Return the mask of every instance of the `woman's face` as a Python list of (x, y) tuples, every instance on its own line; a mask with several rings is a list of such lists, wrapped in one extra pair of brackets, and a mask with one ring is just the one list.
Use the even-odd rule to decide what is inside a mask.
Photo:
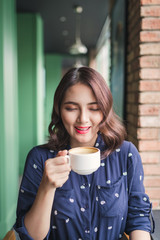
[(95, 97), (91, 88), (88, 86), (81, 83), (77, 83), (77, 84), (68, 88), (63, 99), (61, 107), (61, 117), (64, 125), (66, 129), (70, 136), (70, 141), (71, 147), (84, 146), (94, 146), (97, 137), (97, 133), (99, 130), (99, 125), (100, 123), (103, 119), (103, 115), (98, 105)]

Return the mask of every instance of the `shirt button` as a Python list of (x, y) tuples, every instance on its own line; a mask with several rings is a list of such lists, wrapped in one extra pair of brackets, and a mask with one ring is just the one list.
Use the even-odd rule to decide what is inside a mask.
[(83, 208), (79, 209), (83, 212), (85, 212), (85, 208), (81, 207)]
[(88, 227), (85, 231), (85, 233), (89, 233), (88, 234), (90, 233), (90, 229)]

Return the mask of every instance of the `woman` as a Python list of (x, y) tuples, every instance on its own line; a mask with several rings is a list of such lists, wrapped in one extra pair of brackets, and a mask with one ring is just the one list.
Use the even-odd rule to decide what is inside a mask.
[[(34, 147), (28, 155), (20, 188), (15, 229), (19, 234), (22, 239), (30, 239), (39, 240), (43, 239), (64, 240), (81, 239), (116, 240), (120, 239), (125, 231), (129, 234), (131, 240), (141, 239), (146, 240), (150, 239), (151, 224), (149, 218), (151, 207), (148, 196), (144, 193), (143, 178), (143, 170), (141, 160), (137, 150), (133, 144), (124, 140), (125, 136), (125, 130), (112, 108), (112, 97), (110, 91), (101, 75), (94, 70), (88, 67), (82, 67), (69, 70), (62, 79), (55, 93), (51, 122), (49, 126), (50, 137), (47, 145)], [(79, 175), (71, 170), (66, 158), (68, 149), (79, 146), (96, 146), (101, 150), (102, 156), (101, 165), (99, 169), (90, 175)]]

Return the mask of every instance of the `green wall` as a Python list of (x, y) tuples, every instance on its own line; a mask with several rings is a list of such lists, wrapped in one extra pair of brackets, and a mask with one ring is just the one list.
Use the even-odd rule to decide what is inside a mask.
[(0, 239), (2, 239), (7, 231), (10, 229), (15, 221), (15, 212), (17, 203), (18, 181), (18, 114), (18, 94), (17, 71), (17, 44), (16, 23), (15, 0), (0, 0)]
[(126, 1), (124, 0), (120, 0), (116, 1), (112, 10), (111, 17), (111, 70), (111, 90), (113, 98), (113, 104), (115, 112), (119, 115), (121, 119), (124, 119), (125, 93), (125, 60), (126, 52), (125, 54), (126, 44), (125, 40), (126, 38), (126, 7)]
[(18, 14), (18, 53), (18, 74), (19, 96), (19, 138), (20, 142), (19, 146), (20, 170), (20, 174), (24, 173), (23, 172), (25, 160), (28, 152), (35, 145), (44, 143), (44, 99), (45, 95), (44, 78), (44, 72), (43, 33), (43, 25), (42, 20), (40, 16), (36, 14)]
[(46, 78), (46, 92), (45, 111), (45, 128), (46, 136), (48, 136), (48, 126), (51, 120), (51, 115), (53, 103), (53, 97), (56, 89), (62, 77), (62, 62), (63, 56), (59, 55), (54, 55), (48, 54), (45, 56), (45, 60)]

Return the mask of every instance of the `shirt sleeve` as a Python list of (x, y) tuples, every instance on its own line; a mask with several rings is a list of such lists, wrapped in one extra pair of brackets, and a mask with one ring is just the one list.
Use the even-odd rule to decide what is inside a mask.
[(19, 191), (18, 201), (17, 208), (17, 217), (16, 222), (14, 226), (15, 231), (19, 234), (20, 238), (24, 240), (33, 240), (29, 235), (26, 228), (25, 229), (24, 220), (25, 214), (28, 212), (32, 205), (36, 196), (42, 177), (43, 173), (44, 165), (43, 159), (36, 147), (29, 152), (26, 161), (23, 176), (21, 184)]
[(149, 232), (151, 232), (151, 222), (150, 218), (152, 206), (150, 202), (149, 198), (147, 194), (145, 194), (145, 191), (143, 183), (144, 175), (142, 163), (140, 156), (135, 146), (131, 143), (130, 142), (130, 147), (129, 149), (127, 163), (128, 161), (128, 192), (129, 196), (128, 207), (128, 213), (126, 225), (126, 232), (128, 235), (131, 231), (138, 230), (143, 230)]

